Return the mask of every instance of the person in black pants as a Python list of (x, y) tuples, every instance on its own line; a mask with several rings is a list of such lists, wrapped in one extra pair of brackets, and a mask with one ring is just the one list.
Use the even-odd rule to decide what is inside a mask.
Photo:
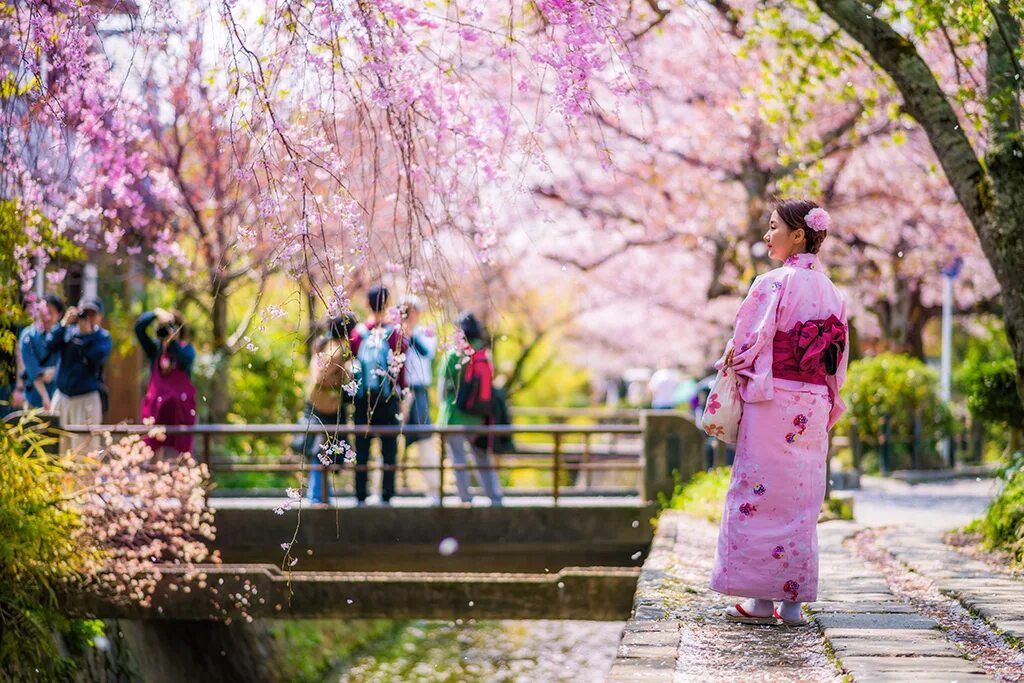
[[(406, 388), (404, 366), (394, 361), (399, 354), (406, 354), (409, 337), (401, 326), (389, 324), (386, 319), (389, 293), (385, 287), (378, 285), (369, 289), (368, 302), (371, 313), (367, 321), (356, 326), (350, 337), (352, 353), (356, 359), (355, 366), (359, 373), (354, 404), (354, 422), (357, 427), (355, 440), (356, 460), (355, 486), (358, 505), (364, 505), (367, 499), (369, 474), (367, 467), (369, 460), (372, 437), (360, 432), (358, 426), (398, 426), (400, 418), (402, 389)], [(394, 494), (397, 459), (397, 436), (379, 436), (383, 465), (381, 502), (387, 506)]]

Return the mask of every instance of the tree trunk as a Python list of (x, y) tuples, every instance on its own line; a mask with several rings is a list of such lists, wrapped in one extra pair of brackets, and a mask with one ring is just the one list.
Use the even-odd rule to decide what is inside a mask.
[(1016, 146), (991, 152), (987, 156), (993, 184), (994, 205), (991, 212), (991, 221), (980, 233), (982, 244), (1000, 284), (1005, 328), (1016, 361), (1018, 395), (1024, 404), (1024, 159), (1020, 158), (1021, 150)]
[(228, 345), (228, 300), (222, 285), (218, 281), (214, 286), (212, 294), (212, 350), (214, 362), (213, 373), (207, 399), (210, 423), (224, 423), (230, 410), (230, 367), (232, 352)]

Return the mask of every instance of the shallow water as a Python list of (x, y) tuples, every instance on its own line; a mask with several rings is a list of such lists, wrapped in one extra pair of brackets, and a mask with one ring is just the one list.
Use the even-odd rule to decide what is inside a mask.
[(623, 626), (622, 622), (566, 621), (509, 621), (461, 622), (414, 622), (405, 627), (398, 638), (376, 649), (364, 652), (342, 671), (337, 671), (325, 680), (331, 683), (429, 683), (554, 682), (583, 681), (598, 683), (605, 679), (614, 658)]

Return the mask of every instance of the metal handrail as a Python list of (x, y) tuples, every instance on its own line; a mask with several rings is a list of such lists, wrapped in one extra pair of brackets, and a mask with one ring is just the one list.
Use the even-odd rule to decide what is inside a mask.
[(61, 430), (74, 434), (147, 434), (154, 429), (160, 429), (167, 434), (218, 435), (247, 434), (289, 434), (315, 432), (331, 434), (356, 432), (367, 435), (384, 436), (439, 434), (444, 435), (475, 435), (548, 434), (642, 434), (641, 426), (634, 424), (580, 425), (559, 424), (537, 425), (356, 425), (341, 423), (336, 425), (311, 422), (307, 424), (286, 423), (258, 424), (142, 425), (134, 424), (94, 425), (62, 425)]
[[(643, 434), (639, 424), (574, 425), (564, 424), (529, 425), (377, 425), (326, 424), (313, 422), (305, 424), (286, 423), (260, 424), (141, 425), (133, 424), (95, 425), (69, 425), (58, 428), (67, 434), (128, 434), (145, 435), (157, 429), (168, 435), (189, 434), (203, 437), (203, 461), (211, 471), (233, 471), (296, 472), (321, 471), (321, 498), (327, 500), (328, 475), (333, 470), (372, 471), (437, 470), (439, 474), (439, 500), (443, 506), (445, 491), (444, 476), (446, 468), (455, 471), (519, 470), (552, 471), (552, 502), (557, 507), (560, 494), (560, 474), (564, 471), (643, 471), (643, 463), (617, 464), (589, 462), (589, 436), (595, 434)], [(438, 435), (443, 437), (455, 435), (468, 436), (527, 434), (550, 434), (554, 439), (551, 465), (516, 465), (498, 464), (487, 466), (469, 465), (445, 465), (446, 440), (442, 438), (438, 466), (349, 464), (341, 462), (321, 463), (294, 462), (222, 465), (211, 461), (211, 437), (245, 434), (296, 434), (300, 433), (358, 434), (365, 436)], [(586, 440), (584, 446), (584, 462), (564, 462), (562, 438), (567, 435), (583, 435)]]

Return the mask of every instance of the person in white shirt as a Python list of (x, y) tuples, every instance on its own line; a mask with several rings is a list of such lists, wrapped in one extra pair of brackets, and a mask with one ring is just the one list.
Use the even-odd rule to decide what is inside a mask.
[[(400, 313), (403, 319), (405, 329), (411, 330), (405, 365), (406, 380), (411, 393), (408, 408), (406, 426), (432, 425), (430, 409), (429, 389), (433, 381), (432, 365), (438, 346), (438, 338), (433, 328), (417, 324), (423, 308), (422, 300), (413, 295), (408, 295), (400, 302)], [(436, 468), (439, 463), (439, 452), (433, 434), (407, 434), (405, 436), (406, 449), (412, 448), (418, 453), (418, 460), (421, 467)], [(436, 469), (422, 469), (421, 474), (427, 487), (428, 494), (435, 505), (440, 503), (440, 472)]]
[(652, 409), (675, 409), (678, 389), (683, 380), (681, 373), (674, 367), (664, 367), (657, 370), (652, 376), (649, 382), (649, 388), (652, 398)]

